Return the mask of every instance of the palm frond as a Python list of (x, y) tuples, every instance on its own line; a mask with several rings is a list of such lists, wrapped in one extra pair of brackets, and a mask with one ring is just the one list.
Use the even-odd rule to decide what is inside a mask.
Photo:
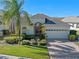
[(27, 20), (28, 24), (28, 25), (32, 24), (30, 17), (29, 17), (27, 12), (26, 11), (22, 11), (22, 12), (24, 15), (25, 16), (25, 20)]

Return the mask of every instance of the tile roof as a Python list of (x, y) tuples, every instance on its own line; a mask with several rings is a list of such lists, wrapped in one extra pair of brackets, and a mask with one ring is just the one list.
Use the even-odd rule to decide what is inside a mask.
[(47, 19), (52, 18), (48, 16), (43, 14), (37, 14), (35, 15), (34, 15), (30, 18), (35, 19), (40, 19), (49, 18)]
[(65, 26), (69, 26), (68, 23), (63, 22), (64, 17), (61, 18), (57, 17), (50, 17), (46, 15), (42, 14), (38, 14), (34, 15), (30, 18), (33, 19), (46, 19), (46, 18), (50, 21), (57, 23), (55, 24), (60, 24)]
[(45, 19), (46, 18), (50, 20), (54, 20), (60, 22), (64, 22), (62, 20), (65, 18), (54, 17), (50, 17), (46, 15), (42, 14), (37, 14), (35, 15), (34, 15), (30, 18), (33, 19)]
[(64, 22), (68, 22), (75, 23), (79, 23), (79, 16), (69, 16), (64, 18)]

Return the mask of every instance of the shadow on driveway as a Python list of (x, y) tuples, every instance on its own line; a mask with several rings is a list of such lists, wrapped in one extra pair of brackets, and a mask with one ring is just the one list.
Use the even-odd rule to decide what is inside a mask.
[(73, 42), (69, 42), (68, 40), (64, 41), (66, 40), (61, 41), (63, 40), (55, 40), (51, 41), (48, 41), (48, 47), (49, 55), (50, 59), (79, 59), (79, 47)]

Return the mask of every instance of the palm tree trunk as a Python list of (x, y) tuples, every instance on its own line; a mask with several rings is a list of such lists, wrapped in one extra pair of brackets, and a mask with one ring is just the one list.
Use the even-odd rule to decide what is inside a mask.
[(20, 39), (21, 41), (20, 35), (21, 33), (20, 28), (21, 30), (20, 19), (20, 15), (18, 10), (17, 15), (17, 20), (16, 24), (17, 30), (17, 35), (19, 36), (18, 41), (19, 39), (18, 44), (20, 44)]

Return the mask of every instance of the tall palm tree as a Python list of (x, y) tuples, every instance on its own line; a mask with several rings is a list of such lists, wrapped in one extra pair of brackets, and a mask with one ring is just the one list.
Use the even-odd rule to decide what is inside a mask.
[[(2, 3), (3, 3), (5, 7), (4, 8), (5, 12), (3, 18), (4, 25), (7, 25), (10, 20), (12, 20), (13, 17), (16, 17), (15, 21), (16, 19), (16, 34), (20, 35), (19, 36), (19, 40), (18, 44), (20, 42), (20, 38), (21, 30), (20, 32), (21, 27), (20, 20), (21, 18), (20, 17), (21, 15), (20, 14), (21, 8), (23, 4), (24, 0), (1, 0), (0, 1), (2, 1)], [(28, 20), (29, 19), (27, 13), (24, 14), (27, 16)]]
[(27, 21), (27, 25), (30, 26), (32, 23), (30, 19), (32, 17), (29, 17), (27, 12), (23, 10), (22, 13), (23, 14), (26, 21)]
[(20, 37), (20, 14), (21, 8), (23, 4), (23, 0), (2, 0), (3, 4), (4, 2), (5, 9), (4, 7), (5, 12), (3, 18), (4, 24), (8, 24), (9, 21), (13, 19), (11, 18), (15, 16), (16, 18), (16, 25), (17, 35), (18, 33)]

